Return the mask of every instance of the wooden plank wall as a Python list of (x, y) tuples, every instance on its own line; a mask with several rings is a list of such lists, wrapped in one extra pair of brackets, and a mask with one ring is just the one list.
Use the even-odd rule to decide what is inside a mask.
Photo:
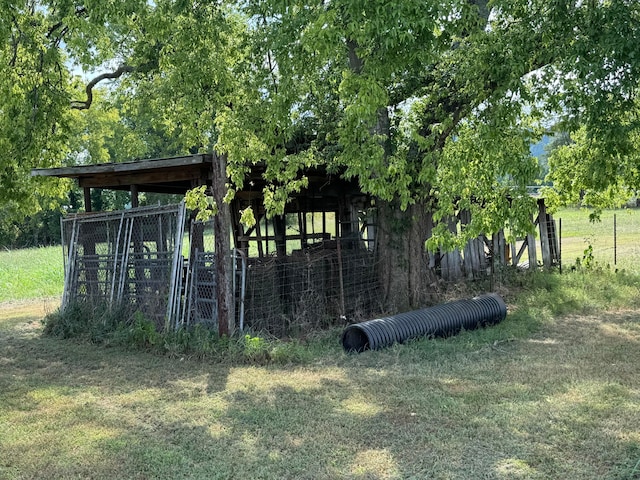
[[(482, 277), (490, 273), (492, 269), (500, 268), (506, 266), (526, 266), (531, 269), (539, 267), (538, 258), (538, 248), (540, 249), (543, 268), (549, 269), (560, 265), (559, 248), (559, 240), (556, 233), (556, 223), (552, 216), (548, 213), (543, 199), (538, 199), (538, 216), (532, 220), (538, 232), (537, 239), (535, 234), (528, 234), (524, 239), (517, 243), (507, 243), (504, 231), (496, 232), (490, 240), (483, 236), (468, 242), (461, 253), (457, 250), (438, 255), (439, 262), (435, 262), (435, 268), (440, 270), (440, 276), (445, 280), (451, 281), (464, 278), (469, 279)], [(469, 211), (463, 211), (457, 218), (449, 220), (449, 228), (453, 231), (460, 225), (463, 229), (471, 220)], [(525, 251), (527, 255), (527, 263), (523, 262)]]

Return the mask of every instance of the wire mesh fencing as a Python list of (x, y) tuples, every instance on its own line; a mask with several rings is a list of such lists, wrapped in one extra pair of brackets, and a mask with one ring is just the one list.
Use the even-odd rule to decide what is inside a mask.
[(72, 301), (83, 301), (95, 305), (128, 305), (156, 323), (158, 329), (163, 329), (180, 314), (181, 303), (175, 300), (182, 287), (182, 246), (185, 212), (184, 204), (167, 206), (145, 207), (115, 212), (93, 213), (69, 215), (62, 220), (62, 234), (65, 263), (65, 281), (62, 304), (64, 308)]
[(255, 331), (266, 331), (277, 336), (286, 336), (306, 331), (320, 329), (343, 322), (345, 317), (352, 319), (363, 319), (373, 312), (381, 310), (379, 285), (377, 279), (377, 267), (373, 253), (361, 250), (320, 250), (304, 252), (282, 258), (278, 257), (263, 259), (250, 258), (248, 262), (245, 308), (246, 323)]
[[(66, 261), (63, 307), (74, 301), (84, 301), (96, 306), (125, 306), (132, 311), (139, 311), (160, 330), (200, 324), (216, 329), (218, 325), (214, 239), (211, 222), (193, 222), (190, 227), (189, 244), (183, 246), (185, 218), (185, 208), (181, 206), (147, 207), (116, 212), (70, 215), (63, 220), (63, 247)], [(233, 264), (232, 287), (235, 297), (236, 326), (283, 336), (323, 328), (348, 319), (364, 319), (381, 309), (376, 260), (373, 253), (362, 249), (336, 249), (334, 241), (325, 249), (316, 247), (287, 256), (248, 259), (243, 252), (236, 250), (231, 253), (229, 261)]]
[(640, 271), (640, 243), (637, 238), (640, 230), (640, 215), (635, 207), (616, 210), (608, 210), (603, 212), (597, 221), (590, 220), (588, 211), (573, 209), (565, 209), (558, 216), (558, 228), (563, 269), (586, 268), (599, 268), (626, 269), (630, 271)]

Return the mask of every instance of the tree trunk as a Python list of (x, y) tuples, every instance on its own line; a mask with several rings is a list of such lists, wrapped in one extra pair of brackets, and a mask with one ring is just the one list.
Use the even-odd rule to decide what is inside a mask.
[[(431, 216), (423, 204), (412, 205), (405, 211), (401, 210), (397, 201), (388, 202), (378, 200), (378, 214), (377, 251), (379, 262), (379, 278), (383, 293), (383, 308), (391, 312), (399, 312), (417, 308), (423, 305), (427, 296), (427, 287), (434, 278), (429, 268), (429, 259), (424, 245), (431, 233), (432, 223)], [(386, 162), (392, 153), (392, 140), (390, 115), (388, 107), (383, 107), (378, 110), (375, 125), (372, 126), (371, 134), (379, 137)], [(361, 73), (364, 63), (357, 53), (358, 41), (348, 38), (347, 43), (349, 67), (356, 74)]]
[(379, 201), (377, 251), (379, 262), (379, 277), (383, 292), (384, 309), (395, 313), (423, 307), (427, 301), (429, 285), (435, 281), (435, 275), (429, 268), (429, 256), (424, 244), (431, 234), (432, 224), (431, 215), (422, 203), (413, 205), (403, 212), (395, 202)]
[(232, 334), (234, 330), (234, 297), (232, 276), (233, 272), (230, 254), (231, 250), (230, 237), (231, 216), (229, 205), (225, 202), (227, 177), (226, 170), (226, 155), (219, 155), (214, 152), (213, 163), (212, 196), (218, 208), (217, 214), (213, 217), (215, 241), (216, 293), (218, 317), (218, 327), (220, 336)]

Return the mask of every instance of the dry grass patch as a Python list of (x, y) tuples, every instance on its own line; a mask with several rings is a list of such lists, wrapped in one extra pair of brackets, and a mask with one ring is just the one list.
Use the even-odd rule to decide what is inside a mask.
[(324, 347), (309, 364), (300, 366), (250, 366), (214, 364), (95, 346), (40, 336), (39, 311), (0, 315), (0, 478), (204, 478), (379, 479), (412, 478), (510, 479), (514, 478), (631, 479), (640, 456), (640, 347), (640, 310), (630, 309), (587, 315), (571, 315), (548, 321), (526, 335), (515, 335), (523, 318), (513, 314), (493, 329), (469, 332), (448, 340), (420, 341), (351, 357), (341, 351), (337, 341)]

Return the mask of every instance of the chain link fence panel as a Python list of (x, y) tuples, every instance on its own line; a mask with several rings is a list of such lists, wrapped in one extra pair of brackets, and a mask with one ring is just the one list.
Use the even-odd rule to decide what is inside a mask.
[(176, 300), (182, 287), (182, 264), (183, 258), (181, 254), (185, 214), (184, 204), (170, 206), (142, 207), (123, 211), (79, 214), (66, 216), (62, 222), (62, 235), (65, 264), (65, 281), (62, 304), (63, 308), (72, 301), (83, 301), (95, 305), (129, 305), (133, 311), (139, 311), (147, 318), (153, 321), (159, 330), (165, 329), (180, 313), (181, 303)]

